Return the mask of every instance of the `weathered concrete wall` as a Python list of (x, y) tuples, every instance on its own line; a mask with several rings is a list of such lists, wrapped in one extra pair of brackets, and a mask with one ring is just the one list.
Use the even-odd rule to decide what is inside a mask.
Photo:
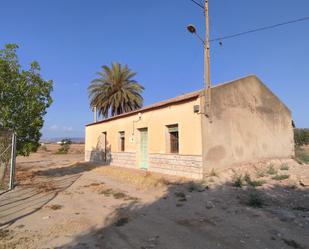
[(203, 151), (204, 164), (204, 168), (206, 172), (214, 168), (225, 168), (239, 163), (270, 158), (288, 158), (294, 155), (294, 146), (291, 114), (287, 107), (255, 76), (250, 76), (212, 88), (211, 93), (211, 124), (206, 117), (202, 122), (203, 126), (204, 152)]
[(182, 176), (197, 179), (202, 179), (203, 175), (202, 160), (202, 156), (190, 155), (168, 154), (149, 154), (149, 161), (150, 165), (149, 169), (152, 171), (161, 173)]

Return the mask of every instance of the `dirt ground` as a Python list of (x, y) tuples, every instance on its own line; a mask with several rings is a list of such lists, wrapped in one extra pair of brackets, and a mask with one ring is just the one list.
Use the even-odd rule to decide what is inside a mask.
[(223, 248), (230, 249), (245, 248), (252, 249), (309, 248), (309, 165), (299, 164), (292, 160), (276, 160), (251, 164), (221, 172), (211, 171), (203, 182), (192, 182), (186, 179), (167, 176), (142, 171), (83, 163), (83, 145), (73, 145), (70, 153), (66, 155), (55, 155), (56, 145), (48, 145), (47, 150), (42, 150), (26, 158), (18, 157), (17, 174), (18, 185), (14, 190), (0, 195), (0, 248), (94, 248), (117, 249), (148, 249), (152, 248), (169, 249), (208, 249)]

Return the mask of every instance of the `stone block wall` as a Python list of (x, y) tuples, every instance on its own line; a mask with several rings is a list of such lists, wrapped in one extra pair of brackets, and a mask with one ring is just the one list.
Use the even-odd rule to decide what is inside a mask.
[(203, 175), (202, 156), (192, 155), (165, 154), (153, 154), (153, 153), (149, 155), (149, 170), (155, 172), (174, 175), (187, 177), (197, 179), (202, 179)]
[(96, 163), (100, 163), (104, 162), (104, 152), (99, 150), (94, 150), (90, 151), (88, 150), (86, 151), (85, 152), (85, 161), (96, 162)]
[(132, 168), (136, 168), (137, 166), (136, 157), (136, 153), (132, 152), (114, 152), (110, 154), (110, 165), (118, 166)]
[[(202, 179), (203, 175), (202, 160), (202, 156), (192, 155), (166, 154), (151, 153), (148, 158), (149, 162), (149, 166), (148, 170), (151, 171), (160, 173), (173, 175), (186, 177), (196, 179)], [(85, 161), (89, 161), (93, 162), (102, 163), (108, 165), (118, 166), (132, 168), (138, 168), (138, 163), (136, 159), (136, 153), (132, 152), (113, 152), (108, 154), (106, 163), (104, 160), (104, 152), (98, 151), (92, 150), (94, 151), (85, 151)]]
[(93, 150), (91, 151), (85, 151), (85, 161), (95, 162), (96, 163), (100, 163), (108, 165), (119, 166), (123, 167), (136, 168), (136, 153), (132, 152), (117, 152), (107, 153), (105, 161), (105, 156), (103, 151), (97, 150)]

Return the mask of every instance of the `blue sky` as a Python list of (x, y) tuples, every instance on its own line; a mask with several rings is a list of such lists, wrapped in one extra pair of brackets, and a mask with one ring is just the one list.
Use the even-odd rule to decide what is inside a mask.
[[(164, 99), (195, 90), (203, 87), (203, 48), (199, 41), (185, 30), (185, 26), (190, 23), (195, 24), (199, 32), (203, 35), (204, 19), (201, 9), (188, 0), (90, 0), (48, 0), (8, 1), (2, 0), (0, 20), (0, 47), (7, 43), (17, 43), (20, 47), (19, 54), (22, 65), (26, 66), (31, 60), (37, 60), (41, 65), (44, 78), (54, 80), (53, 104), (45, 118), (45, 124), (42, 131), (44, 137), (84, 136), (84, 125), (92, 121), (87, 92), (87, 87), (101, 66), (116, 61), (127, 65), (139, 74), (135, 77), (146, 89), (143, 94), (145, 105)], [(222, 47), (213, 42), (211, 53), (211, 77), (213, 84), (228, 81), (249, 74), (257, 74), (267, 86), (281, 98), (293, 112), (293, 117), (298, 127), (309, 127), (309, 22), (304, 22), (224, 41)], [(262, 26), (269, 25), (309, 15), (309, 0), (262, 0), (258, 1), (238, 0), (210, 0), (211, 38), (235, 33)]]

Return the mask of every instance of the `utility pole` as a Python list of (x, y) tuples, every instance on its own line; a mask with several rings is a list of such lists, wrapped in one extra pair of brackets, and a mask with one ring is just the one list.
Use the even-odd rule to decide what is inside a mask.
[(196, 35), (199, 40), (203, 43), (204, 49), (204, 91), (202, 100), (203, 109), (202, 107), (203, 111), (202, 113), (207, 117), (208, 117), (209, 121), (212, 122), (211, 117), (211, 88), (210, 67), (210, 45), (209, 24), (209, 13), (208, 0), (204, 0), (204, 7), (193, 0), (191, 0), (195, 3), (199, 5), (199, 7), (203, 8), (205, 17), (205, 40), (201, 37), (200, 37), (196, 31), (196, 28), (191, 24), (187, 26), (187, 30), (192, 34)]
[(205, 24), (206, 31), (205, 33), (204, 52), (204, 74), (205, 94), (205, 115), (209, 117), (210, 119), (210, 115), (211, 95), (211, 88), (210, 69), (210, 44), (209, 25), (209, 13), (208, 0), (205, 0), (204, 4)]

